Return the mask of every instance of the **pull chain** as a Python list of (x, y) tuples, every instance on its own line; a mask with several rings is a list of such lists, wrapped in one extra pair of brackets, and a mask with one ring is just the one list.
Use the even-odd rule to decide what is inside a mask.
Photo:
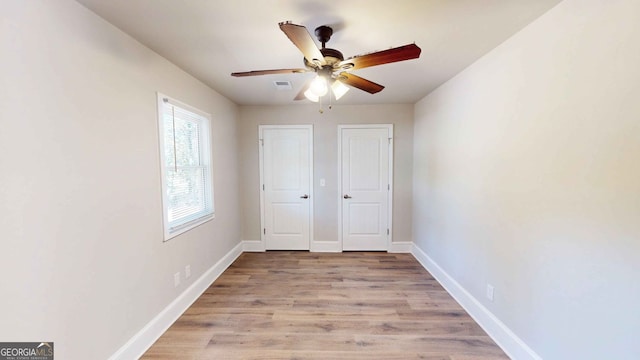
[(329, 99), (329, 110), (333, 109), (332, 108), (332, 91), (328, 91)]

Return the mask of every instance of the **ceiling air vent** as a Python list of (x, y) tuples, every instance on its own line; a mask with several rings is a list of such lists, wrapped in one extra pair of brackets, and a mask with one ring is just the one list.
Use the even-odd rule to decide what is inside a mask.
[(291, 90), (292, 88), (291, 83), (288, 81), (274, 81), (274, 84), (277, 90)]

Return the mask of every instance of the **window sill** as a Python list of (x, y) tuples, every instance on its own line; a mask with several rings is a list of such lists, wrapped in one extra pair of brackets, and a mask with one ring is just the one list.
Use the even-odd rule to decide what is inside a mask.
[(208, 215), (191, 221), (172, 229), (165, 229), (164, 234), (164, 242), (168, 241), (177, 236), (201, 225), (214, 219), (215, 217), (215, 212), (214, 214)]

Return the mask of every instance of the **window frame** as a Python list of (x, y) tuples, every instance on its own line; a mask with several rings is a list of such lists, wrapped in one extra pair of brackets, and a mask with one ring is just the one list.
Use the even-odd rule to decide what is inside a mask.
[[(212, 158), (212, 124), (211, 115), (203, 111), (161, 93), (157, 91), (158, 121), (158, 130), (161, 178), (163, 221), (164, 242), (203, 224), (215, 218), (214, 185)], [(209, 180), (204, 182), (206, 200), (210, 205), (210, 211), (207, 210), (202, 216), (173, 226), (169, 222), (169, 206), (170, 202), (168, 192), (168, 175), (167, 166), (168, 164), (165, 151), (165, 127), (164, 122), (165, 102), (170, 104), (176, 107), (196, 115), (199, 121), (199, 149), (201, 166), (203, 166)]]

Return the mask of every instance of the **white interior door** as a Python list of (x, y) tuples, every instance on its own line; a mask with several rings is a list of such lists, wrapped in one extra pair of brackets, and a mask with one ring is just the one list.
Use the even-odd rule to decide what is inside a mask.
[(341, 127), (340, 131), (341, 143), (341, 176), (342, 204), (341, 209), (343, 250), (388, 250), (390, 238), (391, 166), (391, 150), (392, 128), (390, 124), (379, 127)]
[(309, 250), (312, 228), (311, 224), (312, 206), (311, 198), (312, 160), (312, 126), (289, 127), (281, 126), (260, 126), (261, 147), (262, 211), (263, 239), (266, 250)]

